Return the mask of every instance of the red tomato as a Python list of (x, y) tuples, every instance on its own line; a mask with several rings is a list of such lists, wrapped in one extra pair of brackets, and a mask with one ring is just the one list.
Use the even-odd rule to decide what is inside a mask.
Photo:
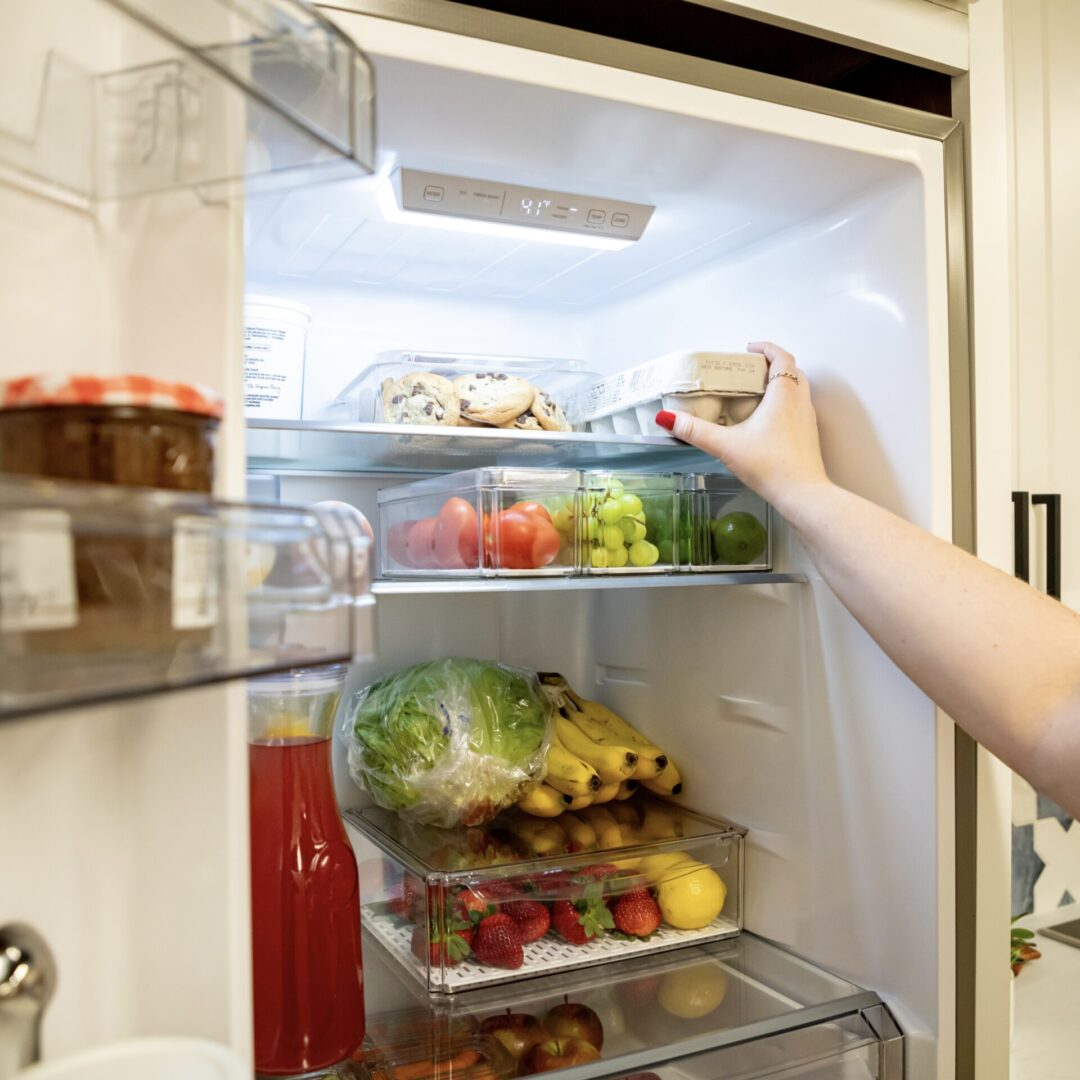
[(552, 521), (549, 511), (541, 503), (534, 501), (519, 501), (508, 508), (512, 511), (518, 511), (531, 514), (537, 514), (544, 520), (550, 524)]
[(446, 569), (468, 569), (477, 567), (479, 548), (477, 511), (466, 499), (453, 497), (446, 502), (440, 510), (435, 523), (433, 545), (435, 561), (439, 567)]
[(438, 565), (435, 558), (434, 549), (434, 533), (436, 522), (436, 518), (424, 518), (414, 524), (408, 533), (406, 547), (410, 566), (419, 569), (435, 569)]
[(407, 548), (407, 539), (410, 531), (416, 523), (410, 520), (397, 523), (391, 526), (387, 533), (387, 549), (390, 557), (397, 565), (410, 568), (412, 564), (409, 558)]
[(504, 512), (494, 515), (491, 526), (491, 548), (493, 565), (506, 569), (537, 569), (547, 566), (557, 557), (561, 543), (558, 531), (550, 523), (534, 513), (527, 513), (512, 508)]

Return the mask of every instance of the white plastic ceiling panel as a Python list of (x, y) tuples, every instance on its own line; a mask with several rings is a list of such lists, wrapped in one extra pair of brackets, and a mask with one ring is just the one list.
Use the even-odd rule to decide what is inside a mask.
[[(381, 175), (250, 200), (248, 274), (270, 284), (278, 277), (337, 286), (359, 286), (577, 308), (614, 301), (720, 259), (756, 240), (814, 218), (869, 189), (892, 181), (906, 166), (874, 156), (623, 103), (400, 60), (376, 57)], [(398, 166), (646, 203), (657, 208), (641, 240), (620, 251), (609, 251), (415, 226), (385, 220), (376, 193)]]

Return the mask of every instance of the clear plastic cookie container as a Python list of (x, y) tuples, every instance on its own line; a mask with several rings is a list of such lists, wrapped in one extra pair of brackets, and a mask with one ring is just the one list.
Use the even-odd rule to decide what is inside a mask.
[[(406, 377), (427, 374), (437, 376), (436, 385), (445, 388), (442, 379), (450, 383), (462, 376), (497, 373), (522, 379), (537, 391), (547, 395), (564, 416), (568, 400), (600, 377), (597, 373), (586, 370), (582, 361), (576, 359), (393, 350), (378, 354), (377, 362), (363, 369), (341, 392), (329, 407), (328, 418), (345, 423), (413, 423), (468, 427), (501, 426), (523, 430), (558, 430), (558, 426), (545, 428), (529, 409), (523, 409), (519, 416), (500, 424), (489, 424), (462, 415), (459, 395), (457, 405), (439, 417), (434, 406), (430, 415), (420, 411), (411, 420), (386, 413), (383, 401), (393, 399), (395, 386)], [(563, 430), (571, 430), (573, 423), (568, 419)], [(384, 399), (384, 387), (389, 394)]]
[(679, 478), (672, 474), (629, 473), (606, 471), (588, 471), (585, 476), (585, 486), (580, 503), (581, 520), (578, 527), (581, 549), (581, 571), (587, 575), (669, 573), (680, 569), (681, 546), (689, 547), (680, 534), (678, 506)]
[(481, 468), (388, 488), (379, 492), (380, 559), (383, 578), (440, 577), (551, 576), (574, 574), (577, 566), (582, 472), (572, 469)]
[(682, 556), (691, 572), (766, 571), (772, 568), (771, 541), (771, 508), (767, 503), (732, 476), (694, 473), (680, 476), (679, 513)]
[(484, 827), (447, 830), (413, 824), (386, 809), (348, 810), (345, 818), (360, 867), (363, 922), (368, 932), (430, 992), (449, 993), (732, 937), (742, 929), (743, 847), (745, 828), (692, 812), (671, 801), (638, 795), (542, 819), (509, 809)]

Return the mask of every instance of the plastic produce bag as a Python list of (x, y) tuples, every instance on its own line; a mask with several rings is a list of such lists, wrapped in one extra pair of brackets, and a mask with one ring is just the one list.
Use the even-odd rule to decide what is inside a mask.
[(357, 693), (345, 715), (344, 733), (352, 778), (381, 806), (419, 823), (446, 827), (483, 825), (543, 777), (553, 724), (553, 707), (534, 673), (486, 661), (452, 658), (416, 665), (383, 678)]

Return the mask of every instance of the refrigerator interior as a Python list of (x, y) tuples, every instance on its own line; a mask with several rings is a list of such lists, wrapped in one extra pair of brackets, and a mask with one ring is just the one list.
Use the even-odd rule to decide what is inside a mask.
[[(246, 228), (247, 291), (301, 302), (312, 309), (302, 418), (318, 421), (336, 394), (383, 349), (400, 348), (581, 358), (587, 368), (609, 373), (675, 349), (741, 349), (749, 339), (770, 338), (793, 350), (812, 381), (827, 464), (835, 481), (946, 537), (950, 516), (944, 205), (940, 143), (577, 62), (553, 69), (546, 58), (482, 43), (455, 49), (445, 65), (413, 59), (391, 24), (345, 16), (341, 23), (371, 48), (376, 68), (381, 167), (375, 177), (248, 200)], [(951, 1057), (951, 729), (841, 608), (781, 521), (775, 544), (775, 569), (805, 571), (811, 583), (753, 586), (384, 596), (378, 603), (378, 661), (355, 669), (354, 683), (426, 658), (466, 654), (564, 673), (584, 695), (601, 699), (667, 747), (684, 773), (688, 805), (748, 825), (746, 926), (885, 997), (907, 1034), (912, 1075), (933, 1078)], [(618, 252), (398, 223), (382, 216), (378, 193), (398, 166), (633, 201), (657, 207), (642, 240)], [(345, 500), (375, 519), (377, 489), (406, 477), (281, 475), (282, 501)], [(363, 799), (337, 761), (342, 806)], [(439, 36), (418, 33), (422, 60), (438, 57)]]

